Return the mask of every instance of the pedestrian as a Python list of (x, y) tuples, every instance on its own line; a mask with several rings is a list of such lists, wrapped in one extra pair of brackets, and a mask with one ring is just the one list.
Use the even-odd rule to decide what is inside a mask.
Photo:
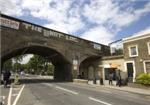
[(120, 70), (118, 70), (118, 74), (116, 79), (117, 81), (116, 86), (119, 86), (120, 88), (121, 84), (121, 77)]
[(113, 79), (113, 73), (109, 73), (109, 85), (110, 85), (114, 84), (112, 83)]
[(4, 71), (3, 75), (4, 87), (5, 88), (7, 88), (8, 82), (9, 84), (11, 74), (9, 70), (5, 70), (7, 71)]
[(121, 81), (121, 75), (119, 75), (118, 87), (119, 86), (120, 88), (122, 84)]

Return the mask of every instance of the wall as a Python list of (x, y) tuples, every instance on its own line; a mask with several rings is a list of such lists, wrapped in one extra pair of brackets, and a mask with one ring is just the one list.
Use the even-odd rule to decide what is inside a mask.
[[(147, 35), (144, 35), (141, 37), (129, 38), (131, 39), (124, 40), (123, 47), (124, 45), (124, 55), (125, 61), (134, 61), (135, 65), (133, 66), (135, 66), (136, 74), (137, 75), (141, 73), (144, 73), (143, 61), (148, 60), (150, 60), (150, 55), (148, 53), (148, 49), (147, 42), (150, 42), (150, 34), (145, 34)], [(138, 56), (134, 57), (130, 57), (129, 54), (129, 46), (133, 46), (131, 45), (137, 45), (138, 47)]]
[[(120, 71), (122, 79), (125, 79), (127, 77), (127, 73), (126, 75), (127, 71), (125, 69), (124, 64), (124, 60), (123, 55), (118, 55), (120, 56), (111, 56), (103, 57), (101, 62), (100, 63), (99, 68), (101, 72), (104, 83), (104, 84), (108, 84), (108, 80), (105, 79), (105, 68), (113, 68), (115, 71), (117, 76), (118, 69), (117, 71), (118, 68), (121, 72)], [(113, 84), (117, 83), (115, 82), (117, 81), (113, 81)]]

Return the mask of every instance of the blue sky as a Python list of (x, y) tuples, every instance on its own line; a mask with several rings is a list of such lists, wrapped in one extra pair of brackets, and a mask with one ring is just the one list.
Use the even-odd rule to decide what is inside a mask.
[(0, 4), (1, 12), (8, 15), (22, 19), (27, 21), (47, 27), (52, 29), (73, 35), (107, 45), (109, 43), (116, 40), (133, 35), (139, 34), (145, 32), (150, 32), (150, 0), (0, 0)]

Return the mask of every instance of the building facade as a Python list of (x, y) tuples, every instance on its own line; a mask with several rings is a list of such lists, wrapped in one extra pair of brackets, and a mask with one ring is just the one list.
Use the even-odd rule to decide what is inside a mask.
[(108, 83), (109, 78), (109, 74), (112, 73), (113, 73), (113, 83), (115, 86), (116, 82), (116, 78), (117, 78), (119, 71), (121, 75), (122, 80), (123, 79), (127, 78), (126, 75), (126, 70), (124, 68), (124, 56), (123, 55), (119, 55), (117, 56), (107, 56), (102, 58), (101, 65), (100, 66), (102, 73), (103, 80), (104, 84), (108, 84), (109, 82)]
[(123, 39), (123, 43), (124, 57), (125, 70), (127, 71), (127, 76), (128, 74), (129, 81), (134, 82), (135, 82), (135, 80), (136, 76), (140, 74), (141, 73), (150, 73), (150, 33), (148, 34), (138, 36), (134, 36), (126, 38)]
[[(121, 78), (126, 81), (131, 82), (135, 82), (136, 77), (140, 74), (143, 73), (150, 73), (150, 33), (146, 34), (138, 36), (133, 36), (126, 38), (123, 39), (121, 44), (124, 46), (122, 47), (123, 53), (121, 54), (118, 53), (109, 55), (110, 56), (103, 56), (103, 57), (99, 59), (99, 67), (95, 69), (92, 66), (88, 65), (89, 68), (85, 70), (82, 70), (80, 74), (83, 74), (83, 78), (82, 79), (88, 80), (90, 84), (97, 83), (95, 84), (100, 84), (100, 80), (102, 79), (103, 80), (103, 84), (108, 84), (109, 74), (113, 73), (113, 83), (115, 86), (118, 70), (121, 74)], [(95, 63), (96, 62), (93, 62), (93, 66)]]

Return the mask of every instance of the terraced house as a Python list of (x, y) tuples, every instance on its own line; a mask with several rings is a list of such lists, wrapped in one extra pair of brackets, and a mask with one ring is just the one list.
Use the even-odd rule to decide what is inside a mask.
[(136, 76), (140, 74), (141, 73), (150, 73), (150, 33), (149, 33), (142, 35), (138, 36), (134, 36), (126, 38), (123, 39), (123, 43), (124, 55), (124, 59), (125, 71), (127, 71), (127, 74), (130, 82), (135, 82), (135, 80)]

